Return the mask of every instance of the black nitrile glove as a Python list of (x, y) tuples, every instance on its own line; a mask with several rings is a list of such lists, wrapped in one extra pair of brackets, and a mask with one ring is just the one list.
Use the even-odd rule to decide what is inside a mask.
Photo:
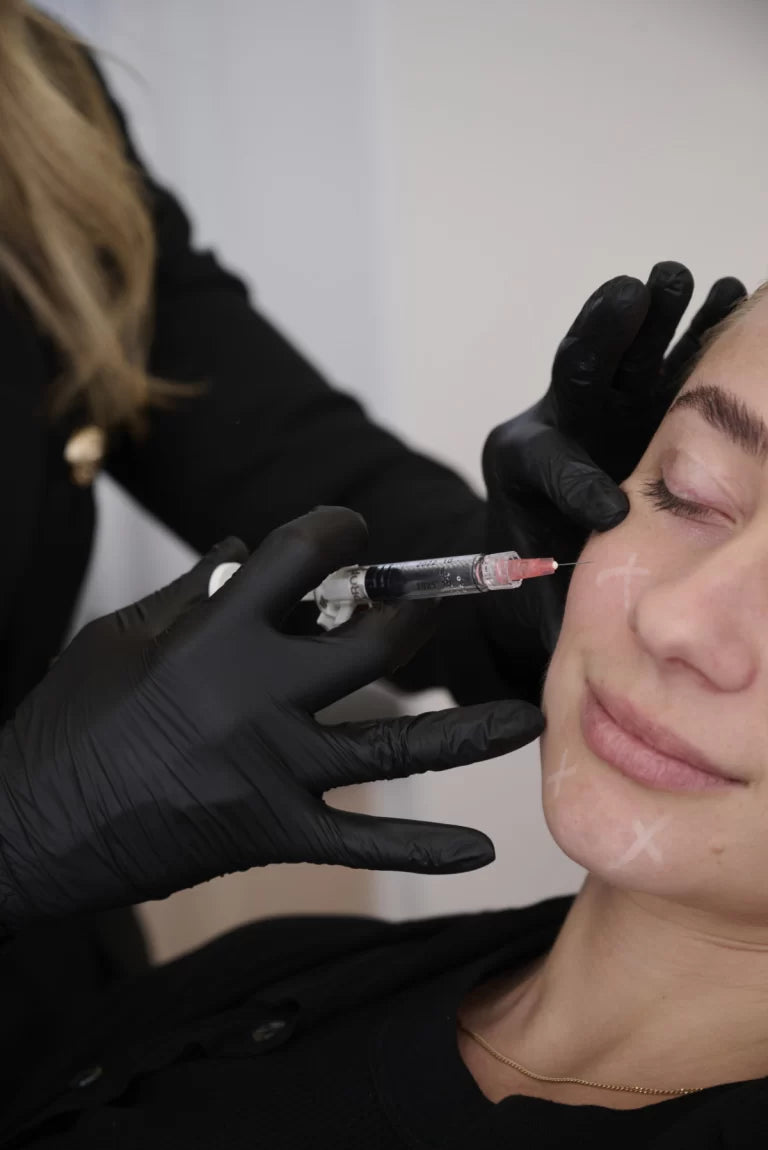
[[(541, 400), (525, 412), (494, 429), (485, 444), (483, 462), (489, 501), (487, 551), (515, 550), (523, 557), (551, 556), (565, 563), (576, 559), (590, 531), (615, 527), (628, 512), (629, 502), (617, 485), (632, 472), (701, 348), (703, 336), (746, 294), (742, 283), (729, 277), (716, 282), (687, 332), (665, 358), (665, 352), (691, 297), (694, 279), (683, 265), (670, 261), (655, 265), (646, 284), (625, 275), (606, 282), (591, 295), (556, 352), (549, 389)], [(481, 606), (486, 626), (499, 653), (499, 664), (514, 693), (538, 702), (541, 680), (558, 635), (570, 574), (568, 567), (552, 576), (532, 580), (515, 591), (484, 596)]]
[[(411, 717), (322, 727), (313, 714), (407, 659), (431, 629), (432, 610), (418, 603), (365, 612), (334, 632), (320, 636), (283, 635), (277, 628), (289, 609), (332, 570), (360, 559), (366, 540), (365, 522), (350, 510), (334, 508), (314, 512), (272, 533), (250, 559), (240, 541), (230, 540), (216, 548), (187, 575), (143, 601), (89, 624), (74, 640), (0, 734), (0, 929), (9, 932), (33, 920), (161, 897), (220, 874), (274, 862), (300, 861), (432, 873), (460, 872), (485, 865), (495, 857), (490, 840), (480, 832), (462, 827), (366, 816), (332, 809), (321, 801), (323, 793), (335, 787), (472, 763), (510, 751), (538, 737), (544, 725), (539, 711), (526, 703), (502, 702)], [(207, 583), (216, 565), (226, 561), (246, 562), (239, 572), (209, 601)]]

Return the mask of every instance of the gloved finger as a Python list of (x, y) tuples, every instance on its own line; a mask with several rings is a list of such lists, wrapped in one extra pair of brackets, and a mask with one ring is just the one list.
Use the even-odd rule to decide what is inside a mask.
[(646, 283), (650, 299), (647, 315), (636, 337), (621, 359), (613, 384), (617, 390), (628, 393), (641, 393), (658, 380), (663, 358), (692, 296), (694, 284), (693, 277), (685, 266), (675, 261), (666, 261), (655, 264)]
[(317, 509), (272, 531), (247, 562), (214, 596), (217, 619), (222, 622), (228, 618), (236, 623), (256, 612), (274, 625), (278, 625), (289, 610), (336, 568), (360, 561), (367, 543), (367, 529), (364, 519), (357, 513), (341, 506)]
[(244, 543), (236, 537), (229, 537), (212, 548), (196, 565), (173, 582), (135, 603), (115, 613), (116, 625), (127, 628), (141, 624), (149, 635), (157, 636), (166, 630), (191, 607), (207, 601), (209, 580), (214, 569), (223, 562), (246, 562), (249, 552)]
[(647, 288), (641, 281), (627, 276), (619, 276), (603, 284), (588, 299), (557, 350), (552, 371), (551, 393), (559, 414), (578, 414), (578, 406), (584, 402), (584, 388), (598, 390), (611, 384), (620, 359), (635, 338), (645, 318), (650, 300)]
[(332, 753), (321, 767), (323, 777), (309, 782), (313, 790), (325, 791), (334, 787), (385, 779), (400, 778), (433, 770), (444, 770), (490, 759), (515, 750), (539, 737), (545, 725), (541, 711), (525, 701), (503, 700), (411, 716), (344, 724), (327, 728), (325, 732)]
[(480, 831), (460, 826), (371, 816), (334, 810), (330, 819), (334, 854), (327, 861), (358, 868), (439, 874), (462, 873), (487, 865), (495, 859), (494, 846), (490, 839)]
[(368, 609), (359, 609), (348, 622), (323, 636), (297, 639), (297, 654), (293, 681), (297, 701), (311, 714), (405, 664), (434, 631), (435, 604), (431, 601), (410, 602), (403, 601), (397, 604), (377, 605)]
[(499, 452), (495, 464), (495, 472), (503, 490), (512, 495), (523, 493), (526, 499), (541, 496), (568, 520), (588, 530), (605, 530), (615, 526), (625, 517), (629, 509), (629, 501), (624, 493), (577, 442), (553, 427), (541, 424), (536, 434), (527, 434), (524, 449), (516, 449), (512, 440)]
[(715, 282), (702, 306), (695, 315), (688, 329), (670, 352), (664, 363), (664, 376), (670, 392), (674, 392), (681, 384), (703, 346), (704, 340), (708, 333), (730, 313), (747, 296), (746, 287), (735, 277), (725, 277)]

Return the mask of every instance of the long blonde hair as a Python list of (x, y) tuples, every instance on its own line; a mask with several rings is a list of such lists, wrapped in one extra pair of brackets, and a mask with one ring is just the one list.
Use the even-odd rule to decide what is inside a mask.
[(137, 425), (141, 411), (156, 389), (145, 368), (149, 337), (155, 257), (154, 232), (138, 174), (127, 157), (120, 131), (98, 79), (77, 39), (60, 25), (22, 0), (0, 0), (0, 278), (20, 295), (56, 349), (61, 369), (52, 392), (52, 411), (57, 414), (78, 398), (85, 399), (92, 419), (106, 429), (119, 424)]

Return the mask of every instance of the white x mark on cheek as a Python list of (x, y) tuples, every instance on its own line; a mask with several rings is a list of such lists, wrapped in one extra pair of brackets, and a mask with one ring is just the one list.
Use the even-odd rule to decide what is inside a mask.
[(629, 555), (626, 565), (603, 569), (596, 574), (596, 585), (600, 585), (608, 578), (615, 576), (623, 576), (623, 597), (625, 610), (629, 611), (630, 605), (630, 582), (633, 577), (651, 574), (649, 569), (635, 566), (638, 557), (636, 552)]
[(641, 852), (646, 852), (655, 863), (660, 864), (664, 860), (660, 849), (653, 837), (669, 822), (671, 816), (663, 815), (648, 827), (640, 819), (633, 819), (632, 826), (635, 836), (635, 840), (619, 859), (608, 867), (608, 869), (617, 869), (636, 858)]
[(566, 777), (575, 773), (577, 769), (575, 765), (570, 767), (566, 767), (567, 750), (562, 755), (559, 769), (547, 779), (547, 785), (555, 784), (555, 797), (559, 796), (562, 780)]

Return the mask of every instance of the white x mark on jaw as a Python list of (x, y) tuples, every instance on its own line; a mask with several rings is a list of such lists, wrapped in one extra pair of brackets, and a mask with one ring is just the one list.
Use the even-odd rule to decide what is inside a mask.
[(547, 779), (547, 785), (555, 783), (555, 797), (559, 797), (562, 779), (576, 772), (577, 766), (566, 767), (566, 762), (567, 752), (564, 750), (559, 769)]
[(635, 836), (635, 841), (616, 862), (607, 869), (616, 869), (635, 859), (644, 850), (657, 864), (663, 861), (661, 852), (658, 846), (653, 840), (654, 835), (669, 821), (670, 815), (663, 815), (648, 827), (639, 819), (633, 819), (632, 826)]
[(633, 576), (649, 575), (651, 570), (635, 566), (637, 559), (637, 552), (632, 552), (625, 565), (604, 569), (597, 573), (596, 584), (601, 585), (607, 577), (622, 575), (624, 582), (623, 590), (624, 608), (629, 611), (630, 604), (630, 582)]

